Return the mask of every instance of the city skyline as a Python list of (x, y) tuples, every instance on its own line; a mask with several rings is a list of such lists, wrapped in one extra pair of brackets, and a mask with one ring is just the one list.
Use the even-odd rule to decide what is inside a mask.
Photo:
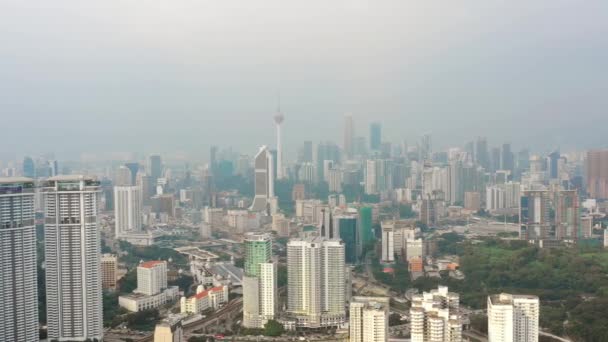
[[(432, 132), (438, 147), (480, 135), (495, 137), (496, 144), (506, 142), (547, 147), (584, 148), (604, 145), (600, 129), (608, 123), (604, 112), (606, 79), (597, 71), (605, 68), (607, 22), (604, 18), (608, 5), (601, 1), (588, 1), (585, 6), (569, 1), (542, 0), (526, 6), (470, 1), (457, 5), (420, 2), (389, 1), (379, 4), (367, 1), (328, 3), (317, 1), (293, 4), (270, 0), (260, 12), (256, 4), (229, 5), (218, 2), (186, 1), (176, 5), (155, 0), (143, 7), (115, 0), (96, 4), (69, 4), (63, 0), (48, 10), (49, 17), (38, 15), (25, 3), (10, 0), (0, 5), (3, 16), (0, 53), (6, 57), (0, 69), (6, 81), (1, 88), (5, 96), (0, 100), (5, 124), (15, 127), (27, 125), (33, 136), (8, 153), (29, 154), (49, 148), (71, 155), (87, 151), (195, 151), (214, 143), (244, 149), (251, 142), (261, 146), (275, 141), (272, 125), (277, 90), (281, 92), (281, 108), (289, 118), (283, 125), (285, 151), (290, 155), (302, 139), (322, 140), (342, 131), (343, 115), (351, 112), (356, 122), (356, 132), (366, 132), (369, 121), (383, 121), (383, 132), (389, 140)], [(59, 129), (86, 144), (73, 144), (53, 138)], [(0, 135), (0, 145), (17, 139), (16, 129)], [(98, 41), (100, 53), (94, 55), (83, 41)], [(95, 122), (100, 129), (86, 129), (86, 122)], [(539, 137), (537, 125), (552, 135)], [(83, 30), (70, 30), (68, 25), (82, 25)], [(32, 52), (44, 48), (45, 58)]]

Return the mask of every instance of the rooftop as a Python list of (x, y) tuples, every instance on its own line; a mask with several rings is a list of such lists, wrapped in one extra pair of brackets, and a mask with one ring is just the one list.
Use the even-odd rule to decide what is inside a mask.
[(29, 183), (33, 183), (34, 181), (33, 179), (25, 177), (0, 177), (0, 184), (10, 184)]
[(153, 261), (149, 261), (141, 263), (138, 267), (147, 268), (152, 268), (157, 265), (166, 263), (164, 262), (166, 261), (155, 260)]

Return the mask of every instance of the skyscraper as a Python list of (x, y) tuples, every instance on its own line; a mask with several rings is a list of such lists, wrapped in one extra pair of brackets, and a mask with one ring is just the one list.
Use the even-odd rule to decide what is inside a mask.
[(158, 178), (162, 177), (162, 165), (161, 156), (159, 155), (151, 155), (149, 158), (149, 173), (151, 177), (152, 185), (156, 186)]
[(390, 298), (386, 297), (353, 297), (350, 303), (350, 342), (387, 342), (389, 337), (389, 329), (388, 329)]
[(317, 177), (316, 181), (321, 182), (325, 180), (325, 170), (324, 166), (327, 165), (326, 161), (331, 161), (334, 163), (339, 163), (340, 159), (340, 154), (339, 147), (335, 143), (329, 142), (323, 142), (318, 144), (317, 149), (316, 161), (315, 166), (316, 164)]
[(338, 239), (327, 239), (320, 237), (313, 237), (304, 239), (293, 239), (288, 242), (287, 247), (288, 281), (288, 295), (287, 306), (288, 312), (296, 319), (296, 326), (310, 328), (336, 326), (344, 323), (346, 318), (345, 305), (346, 288), (345, 283), (345, 266), (344, 259), (345, 255), (344, 244)]
[(462, 341), (462, 319), (458, 311), (459, 307), (459, 295), (455, 293), (449, 292), (447, 287), (443, 286), (439, 286), (437, 290), (432, 290), (421, 295), (414, 295), (412, 301), (412, 305), (410, 309), (411, 331), (411, 342), (458, 342)]
[(489, 160), (489, 155), (488, 150), (487, 141), (485, 137), (478, 137), (476, 142), (475, 157), (475, 161), (486, 170), (489, 170), (490, 163)]
[(100, 240), (98, 222), (98, 199), (100, 192), (99, 181), (86, 176), (71, 175), (48, 178), (42, 189), (45, 205), (45, 235), (46, 283), (48, 339), (63, 341), (84, 341), (88, 339), (103, 339), (102, 295), (100, 261)]
[(123, 165), (122, 165), (115, 171), (114, 175), (113, 184), (116, 186), (128, 186), (133, 185), (132, 180), (132, 175), (131, 170), (127, 167)]
[(276, 178), (281, 179), (285, 178), (283, 166), (282, 146), (281, 135), (281, 126), (284, 120), (284, 116), (278, 107), (277, 113), (274, 117), (274, 121), (276, 125), (277, 141), (277, 156), (276, 160), (277, 168)]
[(362, 246), (371, 241), (374, 240), (374, 235), (372, 229), (372, 207), (361, 207), (359, 210), (359, 224), (361, 240)]
[(381, 131), (381, 124), (378, 122), (374, 122), (370, 124), (370, 149), (374, 151), (379, 151), (381, 147), (382, 142)]
[(511, 150), (511, 145), (508, 143), (506, 143), (502, 145), (502, 151), (501, 155), (502, 159), (501, 164), (501, 169), (504, 170), (508, 170), (512, 172), (513, 172), (514, 168), (514, 155)]
[(597, 199), (608, 199), (608, 149), (602, 150), (591, 150), (587, 152), (586, 167), (586, 174), (587, 190), (589, 197)]
[(349, 264), (354, 264), (358, 263), (360, 257), (361, 245), (358, 229), (358, 218), (356, 214), (346, 214), (344, 215), (339, 215), (334, 218), (337, 232), (338, 230), (340, 239), (344, 242), (345, 250), (345, 262)]
[(311, 163), (313, 162), (313, 145), (312, 141), (304, 141), (303, 145), (302, 156), (302, 162), (306, 162)]
[(581, 232), (580, 227), (580, 215), (578, 194), (576, 190), (561, 190), (556, 193), (555, 204), (555, 232), (557, 240), (577, 240)]
[(124, 164), (124, 166), (128, 168), (130, 170), (131, 180), (130, 184), (132, 185), (136, 185), (137, 183), (137, 175), (139, 168), (139, 163), (135, 162), (129, 162)]
[(114, 191), (115, 228), (115, 236), (118, 237), (128, 233), (136, 233), (142, 231), (142, 194), (140, 186), (115, 186)]
[(539, 339), (539, 299), (537, 296), (525, 295), (515, 295), (504, 293), (500, 293), (502, 294), (489, 296), (487, 301), (488, 321), (488, 332), (489, 342), (537, 342)]
[(354, 155), (354, 123), (352, 115), (349, 114), (344, 117), (344, 142), (343, 149), (347, 158), (351, 159)]
[(33, 159), (30, 157), (25, 157), (23, 161), (23, 175), (26, 177), (30, 178), (34, 178), (36, 177), (35, 166)]
[(545, 190), (530, 190), (522, 192), (520, 207), (520, 238), (528, 240), (533, 240), (546, 239), (550, 237), (551, 229), (549, 206), (549, 193)]
[(254, 160), (255, 176), (254, 182), (255, 190), (255, 195), (250, 210), (258, 212), (265, 212), (270, 215), (276, 212), (276, 199), (274, 193), (274, 164), (272, 154), (266, 146), (262, 146), (256, 155)]
[(267, 321), (275, 317), (277, 308), (277, 269), (276, 264), (272, 260), (272, 243), (269, 235), (261, 233), (246, 233), (244, 244), (245, 252), (243, 286), (243, 326), (249, 328), (262, 328)]
[(0, 178), (0, 341), (39, 341), (38, 326), (36, 237), (34, 201), (34, 181), (28, 178), (13, 177), (9, 178)]

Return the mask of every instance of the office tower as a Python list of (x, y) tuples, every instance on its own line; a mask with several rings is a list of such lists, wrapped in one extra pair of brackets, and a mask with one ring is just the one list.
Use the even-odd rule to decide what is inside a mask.
[(421, 222), (428, 226), (434, 226), (437, 222), (438, 217), (437, 206), (436, 200), (431, 198), (431, 196), (427, 196), (427, 198), (423, 198), (422, 200), (420, 214), (420, 218)]
[(347, 214), (343, 215), (339, 215), (334, 217), (336, 229), (339, 233), (339, 238), (344, 242), (345, 252), (345, 262), (348, 264), (354, 264), (358, 263), (360, 257), (361, 247), (360, 237), (358, 233), (358, 219), (356, 214)]
[(376, 151), (380, 150), (382, 141), (381, 132), (381, 124), (378, 122), (374, 122), (370, 124), (370, 148), (372, 151)]
[(35, 166), (33, 159), (30, 157), (25, 157), (23, 161), (23, 175), (28, 178), (34, 178), (36, 177)]
[(294, 239), (289, 241), (287, 245), (288, 287), (288, 295), (287, 306), (288, 312), (296, 319), (296, 326), (312, 328), (320, 327), (337, 326), (343, 323), (346, 319), (345, 306), (345, 251), (343, 242), (338, 239), (327, 239), (320, 237), (311, 237), (304, 239)]
[(155, 261), (149, 261), (139, 264), (137, 268), (137, 288), (134, 292), (140, 293), (149, 296), (155, 295), (161, 292), (168, 287), (167, 278), (167, 265), (166, 261), (153, 260)]
[(243, 288), (243, 326), (250, 328), (262, 328), (267, 321), (275, 317), (277, 308), (277, 266), (272, 260), (272, 244), (270, 235), (260, 233), (246, 233), (244, 243), (244, 252), (245, 256), (244, 265)]
[(515, 295), (504, 293), (500, 293), (502, 294), (489, 296), (487, 301), (488, 323), (488, 332), (489, 342), (537, 342), (539, 338), (539, 299), (537, 296), (525, 295)]
[(361, 207), (359, 210), (359, 224), (361, 240), (362, 246), (364, 246), (375, 238), (374, 233), (372, 229), (372, 207)]
[(116, 290), (117, 278), (117, 259), (116, 255), (110, 254), (103, 254), (101, 257), (101, 269), (102, 285), (102, 289), (107, 290)]
[(455, 293), (449, 292), (447, 287), (443, 286), (439, 286), (437, 290), (432, 290), (421, 295), (414, 295), (412, 301), (412, 305), (410, 309), (411, 331), (411, 342), (458, 342), (462, 341), (462, 318), (458, 312), (459, 304), (459, 295)]
[(313, 158), (313, 145), (312, 141), (304, 141), (303, 145), (301, 162), (311, 163), (314, 161)]
[(350, 342), (387, 342), (389, 337), (389, 330), (388, 326), (389, 316), (390, 298), (386, 297), (353, 297), (351, 301), (349, 310), (350, 314)]
[(159, 155), (151, 155), (149, 158), (149, 173), (151, 177), (152, 181), (152, 185), (157, 183), (157, 179), (162, 177), (162, 165), (161, 156)]
[(512, 152), (511, 151), (511, 145), (508, 143), (506, 143), (502, 145), (502, 151), (501, 155), (502, 159), (501, 164), (501, 169), (504, 170), (508, 170), (512, 172), (513, 172), (514, 168), (514, 156)]
[(284, 116), (282, 112), (281, 112), (279, 107), (276, 114), (274, 117), (274, 121), (276, 125), (277, 143), (277, 154), (276, 161), (277, 167), (276, 178), (281, 179), (285, 178), (285, 176), (282, 162), (283, 162), (282, 150), (281, 133), (281, 126), (284, 120)]
[(9, 178), (0, 178), (0, 319), (0, 341), (39, 341), (38, 324), (37, 275), (36, 235), (34, 201), (35, 191), (33, 178), (11, 177)]
[(391, 263), (395, 261), (394, 238), (394, 223), (391, 221), (382, 221), (381, 224), (382, 240), (381, 238), (382, 244), (382, 252), (381, 261), (387, 263)]
[(115, 227), (115, 236), (120, 237), (125, 234), (141, 232), (142, 228), (142, 197), (141, 188), (138, 186), (115, 186), (114, 191)]
[(518, 152), (517, 163), (517, 168), (519, 172), (520, 173), (530, 168), (530, 153), (528, 149), (523, 149)]
[(344, 117), (344, 142), (343, 149), (347, 158), (351, 160), (354, 155), (354, 121), (352, 115), (349, 114)]
[(116, 186), (130, 186), (134, 184), (132, 182), (131, 184), (132, 177), (131, 170), (125, 166), (123, 165), (116, 169), (116, 170), (114, 174), (113, 184)]
[(49, 176), (55, 176), (59, 174), (58, 164), (57, 160), (49, 160), (48, 162), (49, 172)]
[(602, 150), (593, 150), (587, 151), (586, 168), (586, 174), (587, 190), (589, 197), (600, 200), (604, 199), (608, 199), (608, 149)]
[(250, 210), (258, 212), (264, 212), (269, 215), (276, 212), (276, 198), (274, 194), (274, 179), (273, 166), (274, 164), (272, 155), (266, 146), (262, 146), (256, 155), (254, 160), (255, 174), (254, 187), (255, 185), (255, 195)]
[(431, 135), (429, 134), (424, 134), (421, 138), (419, 153), (420, 151), (420, 158), (419, 160), (423, 161), (427, 160), (431, 160), (432, 150), (431, 139)]
[(486, 170), (489, 170), (490, 162), (490, 160), (488, 150), (487, 141), (485, 137), (479, 137), (476, 142), (475, 161), (482, 167)]
[(130, 163), (125, 163), (125, 165), (124, 166), (128, 168), (130, 171), (131, 176), (130, 185), (136, 185), (137, 183), (137, 176), (139, 169), (139, 163), (135, 162), (128, 162)]
[(501, 152), (500, 148), (492, 148), (491, 152), (490, 167), (489, 171), (491, 172), (495, 172), (497, 170), (501, 169), (501, 161), (502, 163), (501, 156)]
[(576, 240), (579, 238), (580, 230), (580, 214), (578, 194), (576, 190), (561, 190), (556, 193), (555, 206), (555, 227), (556, 238), (559, 240)]
[(552, 151), (547, 157), (547, 176), (551, 179), (557, 179), (558, 177), (558, 163), (561, 156), (559, 151)]
[(317, 149), (316, 161), (315, 166), (316, 164), (317, 177), (316, 181), (321, 182), (325, 180), (325, 161), (333, 161), (333, 163), (339, 163), (340, 159), (340, 151), (339, 147), (335, 144), (331, 142), (323, 142), (318, 144)]
[(103, 333), (102, 298), (100, 258), (100, 240), (98, 222), (98, 199), (100, 192), (99, 181), (86, 176), (72, 175), (48, 178), (42, 189), (45, 205), (45, 253), (48, 339), (63, 341), (84, 341), (88, 339), (102, 339)]
[(530, 190), (528, 191), (523, 191), (520, 204), (520, 238), (528, 240), (533, 240), (546, 239), (550, 237), (551, 221), (550, 223), (549, 195), (548, 191), (542, 190)]

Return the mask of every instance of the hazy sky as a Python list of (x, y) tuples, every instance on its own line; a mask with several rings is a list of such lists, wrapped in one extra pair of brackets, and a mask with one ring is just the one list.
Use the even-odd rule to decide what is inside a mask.
[(460, 145), (478, 135), (487, 135), (491, 145), (511, 141), (517, 147), (528, 145), (541, 149), (554, 146), (583, 147), (608, 144), (608, 1), (545, 0), (523, 1), (342, 0), (271, 1), (139, 0), (39, 0), (0, 0), (0, 155), (52, 152), (64, 157), (85, 151), (196, 152), (206, 155), (209, 144), (230, 145), (252, 155), (260, 144), (274, 145), (273, 117), (279, 89), (285, 114), (284, 141), (290, 160), (302, 140), (334, 140), (341, 145), (344, 113), (354, 114), (358, 135), (368, 135), (369, 121), (382, 121), (385, 140), (414, 142), (422, 133), (431, 132), (435, 146)]

